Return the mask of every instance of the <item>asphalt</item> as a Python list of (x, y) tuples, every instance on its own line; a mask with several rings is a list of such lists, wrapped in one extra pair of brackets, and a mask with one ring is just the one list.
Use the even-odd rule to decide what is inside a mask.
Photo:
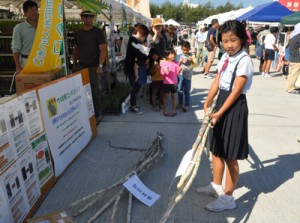
[[(240, 161), (240, 175), (238, 184), (234, 194), (236, 201), (237, 209), (216, 213), (206, 210), (205, 205), (215, 198), (199, 195), (196, 191), (197, 187), (209, 184), (212, 178), (210, 160), (206, 153), (202, 153), (200, 166), (195, 179), (186, 195), (180, 203), (176, 205), (167, 222), (173, 223), (224, 222), (278, 223), (287, 222), (299, 222), (300, 216), (299, 208), (300, 200), (300, 143), (296, 141), (300, 139), (300, 95), (292, 95), (285, 92), (286, 79), (277, 72), (272, 71), (273, 78), (262, 78), (257, 71), (254, 75), (253, 84), (247, 96), (249, 111), (249, 139), (250, 155), (248, 160)], [(168, 190), (183, 156), (193, 145), (203, 118), (203, 104), (212, 80), (203, 78), (200, 67), (194, 69), (194, 75), (192, 80), (191, 109), (187, 112), (178, 111), (177, 117), (166, 117), (160, 112), (152, 111), (149, 102), (142, 98), (138, 98), (138, 103), (143, 106), (143, 115), (138, 115), (131, 113), (116, 115), (104, 115), (102, 120), (98, 127), (98, 135), (67, 170), (52, 189), (42, 203), (35, 215), (40, 215), (62, 209), (66, 210), (68, 214), (74, 213), (74, 209), (68, 208), (69, 204), (78, 199), (93, 192), (107, 187), (130, 172), (143, 155), (141, 151), (132, 151), (114, 148), (119, 147), (143, 149), (149, 148), (159, 131), (165, 136), (162, 144), (166, 153), (162, 160), (143, 173), (140, 178), (146, 186), (161, 196), (152, 207), (148, 207), (136, 199), (132, 202), (131, 223), (158, 223), (167, 208), (169, 198), (173, 193), (179, 178), (176, 178), (173, 186)], [(104, 198), (79, 217), (73, 219), (76, 223), (86, 222), (109, 198)], [(115, 222), (120, 223), (126, 222), (127, 192), (120, 200)], [(95, 222), (108, 222), (113, 208), (108, 208)], [(256, 71), (258, 70), (258, 61), (253, 59)], [(107, 197), (114, 196), (114, 192)]]

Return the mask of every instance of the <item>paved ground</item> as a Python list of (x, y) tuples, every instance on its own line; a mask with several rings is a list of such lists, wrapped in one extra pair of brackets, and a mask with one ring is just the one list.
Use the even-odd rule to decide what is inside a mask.
[[(236, 190), (234, 194), (237, 205), (237, 209), (218, 213), (209, 212), (205, 208), (206, 203), (214, 198), (198, 195), (195, 189), (199, 186), (207, 185), (212, 179), (210, 161), (204, 152), (198, 173), (190, 189), (184, 198), (174, 209), (168, 222), (179, 223), (214, 222), (254, 222), (264, 223), (299, 222), (300, 216), (299, 208), (300, 200), (300, 144), (296, 141), (300, 139), (300, 95), (288, 95), (284, 90), (286, 80), (278, 74), (272, 78), (262, 78), (257, 72), (254, 78), (252, 88), (248, 95), (249, 115), (249, 138), (251, 152), (249, 160), (240, 162), (240, 179)], [(108, 186), (128, 173), (143, 155), (141, 152), (116, 149), (111, 147), (108, 142), (120, 147), (146, 148), (150, 146), (158, 131), (164, 134), (163, 146), (166, 151), (165, 157), (139, 178), (152, 190), (162, 196), (152, 207), (148, 207), (134, 199), (131, 223), (158, 223), (162, 215), (167, 208), (168, 200), (174, 189), (174, 185), (169, 194), (168, 189), (183, 155), (191, 148), (199, 129), (203, 115), (203, 103), (212, 80), (204, 79), (200, 68), (196, 68), (192, 83), (192, 108), (188, 113), (179, 112), (177, 117), (164, 117), (161, 113), (151, 111), (149, 103), (142, 99), (138, 99), (144, 108), (144, 114), (139, 116), (131, 113), (122, 114), (118, 116), (104, 116), (102, 121), (98, 127), (98, 135), (55, 185), (43, 202), (36, 214), (38, 215), (62, 209), (71, 210), (66, 208), (70, 203), (85, 195)], [(116, 222), (121, 223), (125, 222), (126, 216), (127, 194), (120, 201)], [(101, 201), (83, 216), (75, 218), (75, 222), (84, 222), (100, 208)], [(111, 211), (110, 208), (94, 222), (109, 222)], [(257, 68), (257, 60), (253, 60)]]

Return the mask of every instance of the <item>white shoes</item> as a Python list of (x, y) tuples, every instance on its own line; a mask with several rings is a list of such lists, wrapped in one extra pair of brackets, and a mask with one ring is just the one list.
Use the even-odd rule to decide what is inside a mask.
[(234, 198), (232, 196), (226, 195), (220, 195), (216, 200), (212, 202), (207, 204), (207, 209), (211, 211), (218, 212), (225, 210), (228, 210), (236, 208), (236, 204)]

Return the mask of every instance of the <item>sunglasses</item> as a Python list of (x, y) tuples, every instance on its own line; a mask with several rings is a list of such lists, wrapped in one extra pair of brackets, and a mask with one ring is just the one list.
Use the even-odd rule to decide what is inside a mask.
[(86, 14), (81, 15), (85, 18), (94, 18), (94, 15)]

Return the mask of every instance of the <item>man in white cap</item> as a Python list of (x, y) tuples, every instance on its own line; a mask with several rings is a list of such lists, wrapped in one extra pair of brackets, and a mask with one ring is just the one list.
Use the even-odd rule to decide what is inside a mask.
[(290, 60), (289, 68), (288, 81), (286, 89), (287, 92), (291, 94), (300, 94), (299, 90), (296, 90), (296, 86), (295, 85), (300, 73), (300, 23), (296, 24), (295, 28), (290, 35), (289, 45), (290, 55), (289, 62)]
[(106, 52), (106, 39), (103, 31), (98, 28), (94, 26), (94, 22), (95, 14), (87, 9), (83, 8), (81, 14), (81, 19), (83, 22), (83, 28), (75, 32), (74, 36), (74, 40), (73, 59), (74, 59), (73, 70), (74, 72), (85, 68), (89, 69), (90, 82), (92, 91), (93, 101), (95, 111), (95, 115), (97, 120), (101, 112), (100, 105), (101, 94), (99, 86), (99, 80), (101, 77), (103, 72), (102, 67), (105, 60)]

